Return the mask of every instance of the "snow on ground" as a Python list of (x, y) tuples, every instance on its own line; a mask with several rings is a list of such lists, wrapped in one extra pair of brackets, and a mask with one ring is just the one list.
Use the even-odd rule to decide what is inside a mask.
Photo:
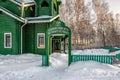
[(86, 49), (84, 50), (74, 50), (73, 49), (72, 54), (77, 55), (115, 55), (120, 53), (120, 49), (119, 51), (111, 52), (107, 51), (109, 50), (101, 49)]
[(67, 62), (68, 58), (67, 54), (63, 54), (55, 53), (50, 56), (50, 65), (49, 67), (45, 67), (41, 66), (41, 56), (39, 55), (32, 54), (14, 55), (8, 55), (6, 56), (0, 55), (0, 80), (120, 80), (120, 68), (117, 67), (113, 65), (105, 64), (97, 62), (91, 61), (80, 62), (72, 63), (69, 67)]
[[(2, 64), (7, 65), (9, 64), (10, 65), (21, 63), (24, 63), (33, 62), (37, 60), (40, 60), (41, 58), (42, 57), (37, 55), (31, 54), (25, 54), (21, 55), (0, 55), (0, 65), (4, 65)], [(37, 59), (34, 59), (35, 58)]]

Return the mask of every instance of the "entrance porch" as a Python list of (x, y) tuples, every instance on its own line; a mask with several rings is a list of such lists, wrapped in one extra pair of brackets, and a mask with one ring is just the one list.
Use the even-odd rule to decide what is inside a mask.
[(45, 42), (47, 43), (45, 43), (46, 49), (46, 55), (43, 55), (42, 60), (42, 65), (45, 66), (49, 66), (49, 55), (54, 52), (61, 53), (61, 52), (65, 53), (65, 52), (66, 48), (65, 50), (66, 44), (66, 39), (68, 39), (67, 44), (68, 42), (68, 47), (67, 51), (68, 55), (68, 65), (70, 65), (71, 61), (71, 56), (70, 58), (71, 54), (71, 32), (70, 28), (69, 28), (66, 26), (65, 25), (63, 22), (58, 20), (58, 21), (53, 22), (52, 27), (48, 28), (48, 30), (46, 32), (46, 38)]

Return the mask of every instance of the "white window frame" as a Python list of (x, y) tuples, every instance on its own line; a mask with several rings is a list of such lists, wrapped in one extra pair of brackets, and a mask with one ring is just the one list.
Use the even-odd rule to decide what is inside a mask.
[[(12, 48), (12, 34), (10, 33), (4, 33), (4, 48)], [(10, 47), (6, 46), (6, 35), (9, 34), (10, 36)]]
[[(45, 33), (37, 33), (37, 48), (45, 48)], [(43, 35), (44, 37), (44, 47), (39, 47), (38, 45), (39, 41), (38, 43), (38, 37), (39, 35)]]

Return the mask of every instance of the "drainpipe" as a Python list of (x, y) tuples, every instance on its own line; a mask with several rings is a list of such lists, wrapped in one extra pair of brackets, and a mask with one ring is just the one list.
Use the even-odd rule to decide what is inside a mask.
[(23, 27), (27, 24), (27, 20), (25, 20), (25, 22), (21, 27), (21, 55), (23, 51), (22, 52), (23, 46), (22, 48), (23, 44), (22, 46), (23, 40), (23, 36), (22, 38), (23, 32)]

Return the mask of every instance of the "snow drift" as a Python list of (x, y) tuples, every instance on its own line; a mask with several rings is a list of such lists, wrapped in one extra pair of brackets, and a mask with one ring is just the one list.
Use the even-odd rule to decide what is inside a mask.
[(50, 65), (49, 67), (45, 67), (41, 66), (41, 56), (39, 55), (30, 54), (18, 55), (8, 55), (6, 56), (0, 55), (0, 80), (119, 80), (120, 78), (120, 68), (117, 67), (113, 65), (105, 64), (97, 62), (92, 61), (88, 61), (82, 62), (72, 63), (69, 67), (67, 64), (68, 57), (67, 54), (61, 54), (55, 53), (50, 56)]

